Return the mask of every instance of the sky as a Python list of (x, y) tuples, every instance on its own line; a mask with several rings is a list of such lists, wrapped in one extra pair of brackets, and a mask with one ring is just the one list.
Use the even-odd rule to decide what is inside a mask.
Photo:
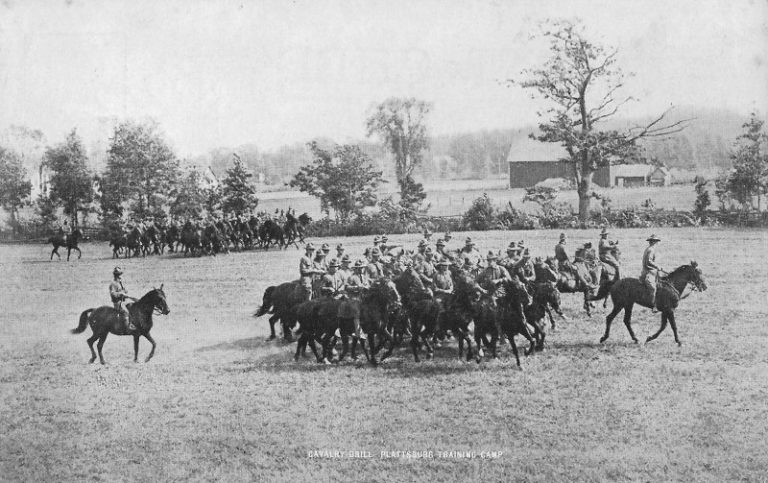
[(216, 147), (253, 143), (265, 150), (322, 136), (344, 143), (365, 138), (365, 120), (374, 105), (391, 96), (413, 96), (435, 105), (427, 124), (434, 135), (491, 129), (533, 125), (544, 104), (519, 88), (505, 86), (503, 79), (520, 78), (521, 70), (542, 64), (547, 55), (546, 45), (529, 37), (546, 18), (581, 18), (590, 39), (619, 49), (619, 66), (636, 75), (628, 80), (625, 93), (640, 99), (622, 109), (628, 117), (655, 114), (672, 105), (731, 109), (745, 115), (756, 109), (764, 114), (768, 105), (768, 0), (588, 0), (472, 1), (464, 0), (304, 1), (102, 0), (98, 1), (6, 0), (0, 2), (0, 130), (13, 123), (43, 130), (50, 143), (61, 142), (74, 126), (89, 145), (100, 140), (105, 144), (116, 122), (128, 119), (155, 119), (180, 157), (198, 155)]

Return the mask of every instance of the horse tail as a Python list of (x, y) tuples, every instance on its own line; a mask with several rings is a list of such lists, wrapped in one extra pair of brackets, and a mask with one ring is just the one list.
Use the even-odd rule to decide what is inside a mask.
[(254, 315), (255, 317), (259, 317), (267, 313), (271, 309), (273, 304), (272, 297), (273, 293), (276, 288), (275, 286), (269, 286), (265, 291), (263, 298), (263, 302), (262, 304)]
[(78, 327), (70, 331), (74, 334), (78, 334), (81, 333), (85, 330), (87, 326), (88, 318), (94, 309), (88, 309), (81, 313)]

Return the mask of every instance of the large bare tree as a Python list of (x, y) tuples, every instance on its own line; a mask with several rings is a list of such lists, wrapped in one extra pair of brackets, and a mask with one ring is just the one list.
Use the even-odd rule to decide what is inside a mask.
[(534, 90), (541, 97), (551, 103), (551, 107), (539, 115), (548, 119), (539, 125), (541, 133), (533, 137), (541, 141), (561, 143), (569, 154), (566, 160), (571, 164), (579, 198), (579, 217), (582, 222), (588, 219), (591, 200), (593, 196), (592, 184), (594, 172), (602, 166), (638, 160), (637, 141), (643, 138), (669, 136), (685, 128), (687, 120), (669, 123), (664, 121), (669, 109), (647, 124), (623, 130), (600, 130), (599, 125), (619, 112), (620, 108), (635, 98), (620, 94), (626, 77), (617, 64), (618, 49), (606, 47), (588, 40), (580, 23), (568, 21), (548, 21), (540, 37), (549, 41), (550, 56), (541, 67), (522, 70), (522, 81), (509, 79), (508, 83)]

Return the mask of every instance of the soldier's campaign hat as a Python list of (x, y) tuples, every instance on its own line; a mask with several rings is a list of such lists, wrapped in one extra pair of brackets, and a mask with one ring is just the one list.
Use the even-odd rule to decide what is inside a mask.
[(310, 250), (314, 251), (315, 249), (314, 245), (311, 242), (306, 244), (305, 249), (306, 251), (310, 251)]
[(336, 258), (332, 258), (328, 266), (330, 267), (334, 267), (338, 268), (340, 266), (338, 261)]
[(380, 243), (381, 241), (381, 239), (379, 235), (376, 235), (373, 240), (374, 243)]
[(424, 232), (423, 232), (425, 237), (429, 238), (432, 234), (432, 233), (429, 229), (425, 227)]
[(365, 261), (361, 259), (359, 259), (355, 262), (354, 267), (355, 268), (363, 268), (367, 265)]
[(427, 246), (427, 241), (424, 239), (420, 240), (420, 241), (418, 245), (419, 247), (423, 247)]
[(496, 254), (495, 254), (491, 251), (489, 251), (487, 256), (486, 259), (487, 260), (495, 260), (498, 258)]
[(383, 244), (384, 243), (388, 241), (388, 237), (386, 235), (382, 235), (380, 238), (380, 240)]
[(656, 241), (658, 242), (662, 240), (659, 238), (654, 234), (653, 234), (648, 238), (645, 240), (650, 242), (652, 241)]
[(517, 244), (517, 246), (521, 249), (525, 248), (525, 244), (524, 240), (520, 240)]
[(345, 248), (342, 243), (338, 243), (340, 244), (337, 244), (336, 248), (337, 252), (339, 250), (345, 250)]
[(600, 234), (602, 236), (607, 236), (609, 233), (606, 228), (607, 227), (603, 227), (603, 228)]
[(452, 264), (453, 263), (448, 260), (443, 260), (439, 262), (436, 264), (439, 266), (451, 266)]
[(431, 247), (427, 247), (425, 251), (425, 254), (432, 254), (433, 252), (432, 248)]
[(522, 257), (525, 258), (530, 258), (530, 253), (528, 248), (526, 248), (523, 250)]
[(123, 274), (123, 271), (119, 268), (121, 267), (115, 267), (113, 271), (113, 275), (118, 276)]
[(330, 250), (330, 246), (326, 243), (323, 243), (321, 247), (322, 251), (327, 252), (331, 251)]
[(510, 243), (506, 250), (508, 253), (511, 252), (518, 252), (522, 249), (515, 244), (515, 242), (510, 242)]
[(341, 260), (341, 262), (342, 264), (347, 263), (351, 263), (351, 258), (349, 254), (344, 254)]
[(446, 244), (444, 240), (443, 239), (439, 239), (436, 243), (437, 246), (445, 246)]
[(562, 242), (562, 240), (566, 240), (566, 238), (567, 238), (565, 233), (561, 233), (559, 238)]
[(448, 231), (446, 231), (444, 235), (445, 240), (446, 239), (448, 239), (452, 238), (452, 234)]
[(475, 245), (475, 244), (470, 237), (467, 237), (465, 241), (465, 245), (469, 246), (471, 245)]

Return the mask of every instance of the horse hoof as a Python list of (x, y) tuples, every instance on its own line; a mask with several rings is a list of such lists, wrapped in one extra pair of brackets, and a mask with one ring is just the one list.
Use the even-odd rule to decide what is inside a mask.
[(276, 339), (276, 335), (272, 335), (266, 340), (270, 341), (268, 340), (272, 340)]
[(607, 341), (607, 337), (601, 337), (599, 342), (601, 343), (601, 344), (605, 342), (606, 339)]
[(96, 358), (93, 358), (89, 360), (89, 363), (94, 363), (95, 359)]
[(681, 345), (683, 344), (679, 341), (677, 341), (678, 348), (679, 347), (683, 346)]
[(323, 358), (321, 362), (322, 364), (326, 365), (330, 365), (331, 363), (327, 358)]
[(633, 342), (636, 344), (640, 343), (638, 342), (640, 341), (636, 338), (633, 338)]
[(426, 355), (426, 359), (428, 360), (432, 360), (434, 358), (434, 354), (433, 353), (429, 353)]

